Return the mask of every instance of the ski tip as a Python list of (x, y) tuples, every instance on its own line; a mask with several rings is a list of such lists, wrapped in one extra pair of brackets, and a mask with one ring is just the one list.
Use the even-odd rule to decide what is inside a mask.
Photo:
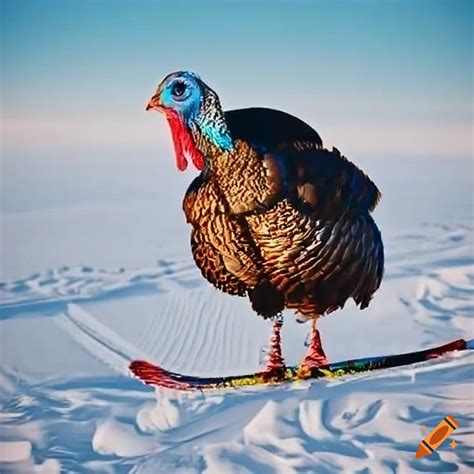
[(179, 380), (180, 375), (169, 372), (161, 367), (146, 361), (140, 360), (134, 360), (129, 365), (129, 369), (135, 377), (145, 384), (179, 390), (188, 390), (193, 388), (191, 384)]
[(143, 369), (148, 367), (152, 367), (152, 364), (142, 360), (133, 360), (129, 365), (129, 369), (133, 374), (137, 375), (137, 371), (139, 374)]
[(474, 350), (474, 339), (470, 339), (472, 340), (466, 340), (466, 349), (469, 350)]
[(143, 382), (147, 384), (151, 384), (159, 382), (165, 375), (165, 371), (159, 367), (146, 361), (140, 360), (134, 360), (129, 365), (129, 369), (132, 373), (135, 376)]

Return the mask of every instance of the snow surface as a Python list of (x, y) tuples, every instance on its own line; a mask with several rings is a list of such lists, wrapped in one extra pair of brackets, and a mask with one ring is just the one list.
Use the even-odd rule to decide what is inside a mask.
[[(201, 473), (351, 473), (474, 472), (474, 353), (463, 352), (437, 361), (334, 381), (321, 381), (277, 388), (255, 388), (206, 393), (176, 393), (144, 386), (129, 375), (127, 367), (131, 359), (142, 358), (154, 361), (169, 369), (199, 375), (236, 374), (257, 369), (264, 358), (270, 326), (253, 314), (247, 300), (220, 294), (204, 281), (192, 262), (188, 241), (189, 231), (180, 209), (182, 196), (192, 176), (175, 172), (169, 148), (146, 155), (67, 157), (52, 154), (36, 157), (6, 157), (2, 164), (0, 353), (1, 357), (0, 472)], [(415, 350), (461, 337), (474, 338), (474, 283), (472, 215), (472, 165), (468, 160), (388, 159), (360, 161), (385, 194), (375, 215), (385, 239), (387, 259), (385, 281), (368, 309), (361, 312), (351, 304), (320, 322), (323, 339), (330, 360)], [(452, 437), (460, 444), (455, 450), (445, 443), (437, 453), (417, 461), (414, 454), (423, 436), (421, 424), (433, 428), (448, 413), (461, 424)], [(294, 364), (303, 355), (308, 326), (296, 324), (288, 312), (283, 332), (283, 344), (287, 362)]]

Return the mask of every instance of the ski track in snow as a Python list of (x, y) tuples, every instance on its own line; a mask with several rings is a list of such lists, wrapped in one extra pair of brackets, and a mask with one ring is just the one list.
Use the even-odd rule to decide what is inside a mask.
[[(39, 350), (38, 364), (19, 353), (18, 359), (1, 361), (0, 472), (260, 473), (333, 472), (387, 473), (432, 472), (469, 472), (474, 468), (473, 353), (462, 353), (413, 367), (400, 368), (336, 381), (324, 381), (277, 388), (257, 388), (207, 393), (177, 393), (143, 386), (129, 375), (127, 367), (131, 359), (149, 359), (173, 370), (199, 375), (228, 374), (257, 369), (260, 350), (266, 343), (268, 324), (253, 316), (245, 299), (228, 297), (210, 289), (190, 260), (161, 260), (151, 268), (106, 270), (90, 266), (60, 267), (22, 279), (0, 283), (2, 338), (15, 337)], [(332, 350), (341, 357), (417, 349), (460, 337), (473, 338), (474, 280), (472, 230), (469, 226), (441, 226), (426, 223), (413, 233), (391, 237), (387, 246), (388, 261), (384, 284), (368, 311), (359, 314), (351, 307), (321, 323), (329, 354)], [(421, 424), (432, 428), (447, 414), (453, 415), (461, 425), (453, 436), (460, 445), (454, 450), (445, 444), (431, 457), (418, 460), (413, 455), (422, 437)], [(343, 318), (358, 318), (363, 329), (364, 317), (374, 339), (380, 330), (394, 331), (409, 320), (396, 320), (404, 312), (410, 321), (406, 340), (374, 342), (362, 353), (356, 342), (350, 343), (355, 331), (344, 332)], [(58, 331), (71, 358), (69, 375), (55, 373), (53, 366), (42, 367), (41, 354), (57, 350), (41, 345), (41, 327), (45, 332)], [(302, 352), (305, 329), (289, 321), (284, 348), (293, 363)], [(22, 320), (39, 322), (38, 333), (31, 333), (20, 324)], [(85, 375), (81, 364), (90, 365), (90, 376)]]

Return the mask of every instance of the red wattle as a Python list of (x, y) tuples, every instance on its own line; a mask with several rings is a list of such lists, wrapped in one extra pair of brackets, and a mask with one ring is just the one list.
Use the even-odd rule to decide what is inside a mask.
[(185, 155), (186, 152), (191, 159), (194, 165), (198, 170), (202, 170), (204, 167), (204, 159), (202, 154), (196, 147), (192, 136), (187, 127), (176, 112), (171, 110), (166, 113), (168, 122), (170, 126), (175, 150), (176, 160), (177, 166), (180, 171), (183, 171), (187, 168), (188, 162)]
[(203, 156), (195, 146), (194, 149), (195, 153), (191, 153), (191, 158), (196, 169), (200, 171), (204, 169), (204, 165), (205, 165)]

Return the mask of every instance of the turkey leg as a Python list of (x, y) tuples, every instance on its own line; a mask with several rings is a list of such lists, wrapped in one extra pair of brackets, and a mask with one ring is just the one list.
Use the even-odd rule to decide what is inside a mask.
[(311, 340), (308, 351), (305, 356), (300, 365), (300, 367), (310, 369), (316, 368), (320, 366), (328, 363), (325, 353), (322, 347), (320, 333), (316, 326), (317, 324), (317, 319), (312, 319), (311, 324), (312, 324), (311, 331)]
[(269, 350), (267, 362), (264, 368), (259, 374), (265, 375), (280, 374), (285, 368), (285, 364), (284, 359), (282, 355), (281, 342), (281, 330), (283, 323), (282, 317), (273, 322), (272, 329), (272, 333), (270, 343), (270, 350)]

